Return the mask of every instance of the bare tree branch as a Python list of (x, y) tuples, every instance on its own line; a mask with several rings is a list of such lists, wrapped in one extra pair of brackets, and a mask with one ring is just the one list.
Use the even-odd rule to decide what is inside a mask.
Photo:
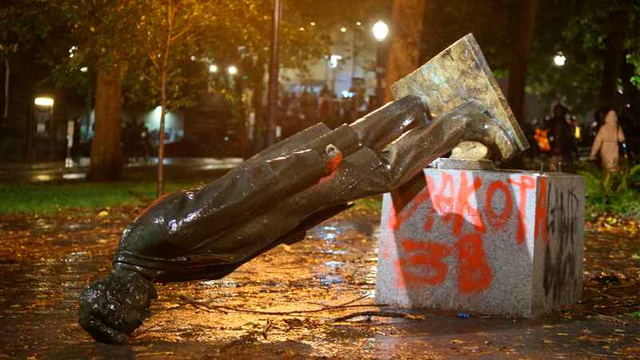
[(152, 77), (143, 71), (141, 71), (142, 75), (146, 80), (150, 82), (153, 87), (157, 90), (161, 90), (161, 87), (156, 82)]
[(161, 71), (161, 69), (160, 65), (155, 58), (153, 53), (151, 49), (148, 49), (146, 52), (154, 67), (157, 71)]
[(193, 26), (192, 22), (191, 24), (187, 25), (184, 29), (177, 33), (175, 36), (171, 37), (169, 41), (172, 42), (176, 40), (186, 34)]

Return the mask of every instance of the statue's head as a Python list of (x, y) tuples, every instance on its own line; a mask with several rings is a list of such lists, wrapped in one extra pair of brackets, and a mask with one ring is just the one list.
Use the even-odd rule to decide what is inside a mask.
[(82, 292), (80, 297), (79, 322), (83, 329), (89, 333), (95, 340), (105, 343), (124, 343), (132, 332), (141, 325), (143, 320), (149, 316), (149, 306), (151, 300), (158, 297), (152, 282), (137, 273), (129, 271), (116, 270), (104, 278), (92, 283)]

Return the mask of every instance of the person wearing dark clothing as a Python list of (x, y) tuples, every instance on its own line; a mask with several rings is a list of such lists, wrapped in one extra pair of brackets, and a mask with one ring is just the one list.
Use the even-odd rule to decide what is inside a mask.
[(74, 162), (79, 162), (81, 157), (81, 127), (80, 116), (74, 120), (74, 126), (72, 136), (72, 145), (71, 149), (70, 154)]
[(554, 108), (554, 115), (548, 122), (549, 135), (551, 146), (551, 159), (550, 170), (557, 171), (562, 165), (562, 163), (569, 164), (571, 163), (571, 154), (573, 150), (574, 139), (571, 127), (566, 118), (567, 109), (562, 104), (557, 104)]
[(148, 161), (148, 157), (153, 155), (153, 147), (151, 138), (151, 134), (146, 126), (142, 126), (139, 136), (139, 145), (142, 157), (146, 163)]
[(138, 135), (137, 126), (135, 121), (128, 121), (123, 130), (123, 160), (126, 165), (135, 154), (135, 148), (138, 141)]

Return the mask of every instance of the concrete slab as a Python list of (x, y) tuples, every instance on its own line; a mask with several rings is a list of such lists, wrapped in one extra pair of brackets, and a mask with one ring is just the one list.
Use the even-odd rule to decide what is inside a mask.
[(384, 195), (376, 288), (376, 302), (408, 308), (420, 308), (425, 307), (476, 311), (480, 313), (512, 316), (533, 317), (580, 299), (582, 288), (582, 267), (584, 236), (584, 180), (579, 176), (561, 173), (510, 172), (483, 170), (458, 170), (424, 169), (424, 175), (396, 192)]

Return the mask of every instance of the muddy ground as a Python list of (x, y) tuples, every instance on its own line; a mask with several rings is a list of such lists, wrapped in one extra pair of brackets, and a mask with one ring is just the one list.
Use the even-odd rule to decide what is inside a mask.
[(223, 280), (158, 285), (159, 300), (152, 307), (153, 315), (134, 333), (129, 345), (111, 346), (95, 343), (77, 324), (77, 302), (80, 291), (92, 280), (109, 271), (111, 258), (122, 230), (140, 209), (123, 207), (96, 211), (68, 211), (46, 216), (26, 215), (0, 216), (0, 358), (119, 359), (139, 358), (180, 359), (224, 358), (243, 359), (318, 358), (407, 358), (635, 358), (640, 358), (640, 258), (640, 235), (612, 231), (594, 225), (587, 228), (583, 301), (536, 320), (513, 319), (472, 314), (470, 318), (458, 318), (456, 313), (427, 310), (408, 313), (373, 305), (377, 258), (375, 241), (379, 214), (366, 209), (352, 210), (313, 229), (304, 241), (291, 246), (281, 246), (247, 264)]

